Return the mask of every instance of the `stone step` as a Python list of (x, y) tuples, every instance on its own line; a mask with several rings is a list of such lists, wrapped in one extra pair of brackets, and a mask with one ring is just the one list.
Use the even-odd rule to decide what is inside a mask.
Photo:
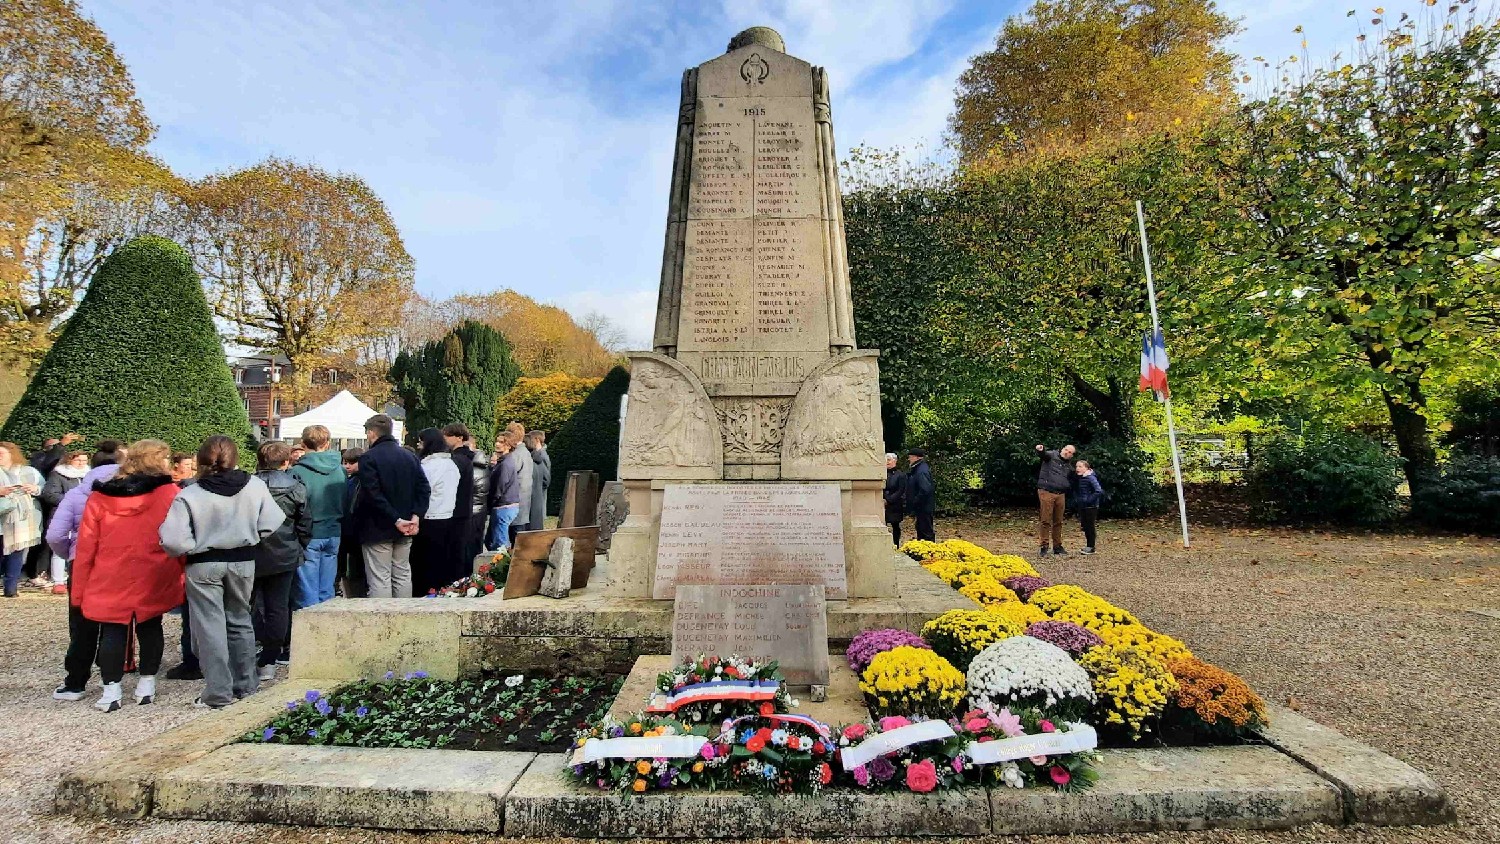
[(815, 798), (695, 791), (633, 795), (587, 789), (565, 776), (563, 755), (541, 755), (514, 786), (506, 802), (505, 835), (515, 837), (625, 838), (642, 836), (672, 838), (739, 838), (1102, 833), (1225, 828), (1278, 829), (1313, 823), (1340, 824), (1344, 817), (1339, 790), (1272, 748), (1253, 746), (1102, 752), (1101, 781), (1094, 789), (1070, 794), (1047, 789), (972, 789), (926, 794), (861, 792), (841, 789), (824, 792)]
[(269, 744), (230, 744), (199, 760), (157, 777), (152, 814), (158, 817), (278, 823), (308, 826), (354, 826), (414, 830), (501, 832), (506, 794), (536, 757), (536, 753), (453, 750), (383, 749)]

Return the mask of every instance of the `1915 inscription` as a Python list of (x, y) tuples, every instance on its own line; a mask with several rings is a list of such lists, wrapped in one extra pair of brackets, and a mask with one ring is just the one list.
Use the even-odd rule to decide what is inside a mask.
[(686, 351), (773, 349), (813, 351), (826, 348), (828, 339), (824, 284), (824, 240), (821, 219), (821, 183), (817, 172), (816, 129), (809, 100), (789, 97), (740, 98), (739, 108), (725, 108), (729, 100), (710, 96), (699, 100), (694, 136), (694, 173), (690, 187), (679, 348)]

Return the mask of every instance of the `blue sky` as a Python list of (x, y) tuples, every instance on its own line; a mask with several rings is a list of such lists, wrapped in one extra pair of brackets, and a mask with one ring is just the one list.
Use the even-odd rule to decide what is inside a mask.
[[(791, 53), (830, 69), (836, 136), (841, 155), (854, 145), (937, 149), (951, 107), (953, 86), (968, 57), (987, 48), (1004, 19), (1029, 5), (1029, 0), (686, 0), (651, 3), (628, 0), (553, 0), (549, 2), (341, 0), (79, 0), (118, 48), (160, 133), (152, 148), (170, 167), (189, 177), (246, 166), (274, 153), (361, 175), (388, 204), (416, 261), (417, 288), (431, 297), (509, 287), (581, 315), (602, 312), (624, 329), (632, 348), (649, 347), (681, 70), (719, 55), (731, 35), (749, 25), (768, 24), (783, 33)], [(1221, 0), (1220, 7), (1244, 21), (1245, 32), (1230, 46), (1243, 56), (1281, 57), (1298, 50), (1297, 24), (1305, 25), (1314, 60), (1346, 47), (1374, 4), (1329, 0)], [(1422, 7), (1421, 0), (1392, 0), (1382, 4), (1390, 15)]]

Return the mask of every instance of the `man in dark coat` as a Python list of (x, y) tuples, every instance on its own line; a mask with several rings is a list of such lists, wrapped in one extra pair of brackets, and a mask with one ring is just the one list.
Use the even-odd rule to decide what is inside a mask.
[(886, 459), (887, 474), (883, 492), (885, 520), (891, 529), (894, 543), (899, 547), (901, 543), (901, 522), (904, 516), (907, 493), (907, 477), (899, 468), (897, 454), (887, 452)]
[(394, 439), (392, 417), (378, 413), (364, 424), (370, 447), (359, 459), (359, 498), (355, 512), (365, 566), (369, 597), (411, 597), (412, 586), (410, 564), (412, 538), (420, 529), (420, 516), (428, 510), (430, 486), (417, 458)]
[(455, 502), (454, 519), (465, 518), (465, 523), (461, 532), (464, 564), (470, 567), (480, 551), (487, 511), (486, 502), (488, 491), (489, 466), (485, 455), (474, 450), (472, 433), (461, 423), (453, 423), (444, 427), (443, 433), (460, 476)]
[(926, 451), (921, 448), (911, 448), (908, 453), (910, 466), (908, 473), (907, 485), (906, 509), (914, 515), (917, 539), (923, 541), (935, 542), (934, 518), (935, 514), (935, 487), (930, 467), (926, 460)]
[(1040, 509), (1038, 536), (1041, 557), (1049, 553), (1049, 534), (1051, 543), (1051, 552), (1055, 555), (1066, 555), (1061, 538), (1062, 521), (1064, 517), (1066, 497), (1071, 488), (1073, 471), (1072, 459), (1076, 451), (1073, 445), (1066, 445), (1060, 450), (1048, 450), (1040, 443), (1035, 446), (1042, 460), (1038, 475), (1037, 486)]
[(540, 430), (531, 430), (525, 436), (525, 445), (529, 449), (533, 464), (529, 531), (543, 530), (545, 526), (546, 505), (551, 476), (551, 460), (545, 446), (545, 433)]

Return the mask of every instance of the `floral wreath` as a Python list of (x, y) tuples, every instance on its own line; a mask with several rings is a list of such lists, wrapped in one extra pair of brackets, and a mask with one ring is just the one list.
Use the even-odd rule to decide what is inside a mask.
[(771, 711), (783, 711), (797, 706), (799, 702), (789, 696), (777, 662), (760, 663), (735, 655), (727, 657), (707, 656), (686, 659), (671, 670), (660, 674), (647, 708), (648, 713), (673, 716), (685, 722), (704, 723), (742, 715), (759, 713), (769, 705)]

